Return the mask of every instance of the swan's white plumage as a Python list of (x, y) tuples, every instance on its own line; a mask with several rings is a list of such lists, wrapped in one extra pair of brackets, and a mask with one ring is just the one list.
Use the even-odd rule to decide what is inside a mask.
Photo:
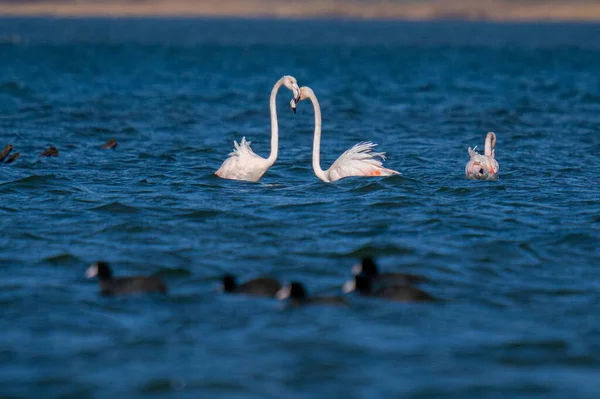
[[(315, 117), (315, 126), (313, 144), (313, 169), (317, 177), (325, 182), (332, 182), (346, 177), (355, 176), (382, 176), (399, 175), (400, 173), (390, 169), (384, 168), (382, 163), (385, 159), (385, 152), (374, 152), (373, 150), (377, 145), (371, 142), (362, 142), (345, 151), (333, 164), (328, 170), (322, 170), (320, 165), (321, 117), (321, 112), (318, 100), (312, 89), (308, 87), (302, 87), (300, 90), (300, 100), (310, 99), (313, 105)], [(292, 102), (292, 107), (295, 107), (296, 102)]]
[(385, 152), (374, 152), (373, 149), (378, 145), (371, 142), (362, 142), (355, 145), (343, 153), (333, 164), (327, 171), (331, 182), (345, 177), (354, 176), (389, 176), (401, 173), (390, 169), (384, 168), (382, 163), (385, 159)]
[(234, 140), (234, 148), (232, 152), (227, 155), (231, 156), (236, 156), (240, 157), (247, 156), (256, 155), (252, 150), (250, 146), (251, 142), (246, 140), (244, 135), (239, 145), (238, 142)]
[(294, 77), (290, 76), (283, 76), (273, 87), (270, 98), (271, 126), (271, 152), (268, 158), (266, 159), (254, 153), (250, 146), (251, 142), (243, 137), (240, 143), (234, 140), (234, 150), (227, 156), (229, 156), (215, 173), (218, 176), (225, 179), (238, 180), (257, 182), (276, 161), (278, 153), (278, 129), (276, 109), (276, 96), (281, 85), (284, 85), (293, 92), (293, 101), (298, 101), (300, 96), (300, 90)]
[(495, 180), (498, 178), (499, 170), (499, 164), (495, 158), (495, 150), (496, 136), (494, 132), (489, 132), (486, 137), (484, 155), (479, 154), (476, 150), (477, 146), (473, 148), (469, 147), (468, 151), (470, 159), (465, 168), (465, 173), (467, 178), (473, 180)]
[(244, 136), (240, 143), (234, 140), (234, 148), (232, 152), (228, 154), (229, 158), (225, 160), (216, 173), (217, 176), (228, 179), (256, 182), (263, 176), (270, 166), (269, 161), (254, 153), (250, 146), (251, 142), (247, 141)]

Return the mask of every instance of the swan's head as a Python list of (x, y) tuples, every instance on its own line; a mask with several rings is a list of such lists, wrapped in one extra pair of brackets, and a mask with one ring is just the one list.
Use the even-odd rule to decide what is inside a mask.
[[(288, 75), (284, 76), (282, 81), (283, 85), (293, 92), (293, 97), (291, 101), (291, 103), (296, 103), (300, 101), (300, 89), (298, 85), (297, 80), (292, 76)], [(295, 113), (295, 104), (292, 108), (292, 109)]]

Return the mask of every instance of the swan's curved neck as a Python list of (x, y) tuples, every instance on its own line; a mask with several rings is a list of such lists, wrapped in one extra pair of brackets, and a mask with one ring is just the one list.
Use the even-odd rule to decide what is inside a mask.
[(484, 154), (487, 156), (492, 156), (496, 141), (496, 137), (494, 132), (489, 132), (486, 137)]
[(331, 182), (326, 172), (321, 169), (320, 164), (320, 152), (321, 130), (321, 124), (322, 124), (320, 107), (317, 99), (314, 92), (310, 92), (309, 97), (312, 103), (314, 108), (315, 122), (314, 137), (313, 146), (313, 152), (312, 165), (316, 176), (320, 179), (325, 182)]
[(276, 98), (279, 88), (282, 86), (284, 78), (281, 78), (273, 87), (270, 98), (270, 104), (271, 126), (271, 151), (269, 156), (267, 160), (271, 166), (274, 164), (278, 156), (278, 126), (276, 106)]

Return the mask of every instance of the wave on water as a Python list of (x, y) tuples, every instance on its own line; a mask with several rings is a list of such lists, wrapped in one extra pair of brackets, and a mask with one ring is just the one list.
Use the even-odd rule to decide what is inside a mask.
[(47, 175), (33, 175), (22, 178), (12, 181), (0, 183), (0, 187), (3, 187), (17, 189), (24, 189), (44, 187), (51, 185), (51, 183), (55, 183), (62, 179), (57, 178), (57, 176), (53, 174), (49, 174)]
[[(598, 191), (598, 102), (600, 28), (592, 25), (326, 21), (0, 18), (0, 34), (22, 33), (32, 45), (0, 45), (0, 149), (9, 142), (23, 155), (16, 163), (0, 167), (0, 303), (5, 314), (0, 319), (0, 397), (128, 397), (173, 396), (179, 378), (186, 380), (179, 397), (232, 397), (310, 396), (317, 386), (322, 397), (440, 397), (597, 398), (600, 336), (598, 281), (600, 198)], [(234, 139), (257, 139), (257, 154), (268, 154), (269, 97), (272, 86), (284, 74), (293, 74), (320, 97), (323, 115), (323, 166), (361, 140), (372, 140), (390, 155), (385, 164), (403, 176), (344, 179), (328, 185), (311, 171), (314, 117), (309, 101), (295, 117), (289, 111), (290, 91), (279, 96), (280, 158), (258, 183), (224, 180), (213, 174), (229, 153)], [(340, 286), (352, 276), (351, 267), (364, 257), (374, 257), (382, 272), (408, 272), (430, 279), (421, 288), (440, 300), (426, 306), (348, 295), (349, 308), (318, 306), (291, 308), (276, 300), (225, 295), (213, 289), (226, 272), (243, 282), (264, 275), (305, 284), (309, 295), (341, 295)], [(101, 259), (109, 262), (115, 277), (159, 275), (168, 286), (169, 295), (105, 298), (96, 281), (83, 278), (86, 266)], [(496, 131), (500, 181), (466, 181), (467, 146), (483, 145), (487, 131)], [(39, 158), (40, 152), (51, 145), (60, 150), (59, 158)], [(100, 147), (113, 136), (120, 144), (113, 150)]]
[(189, 213), (181, 214), (179, 217), (190, 220), (201, 221), (221, 215), (224, 212), (219, 210), (209, 209), (211, 210), (197, 210)]
[(140, 211), (137, 207), (133, 206), (126, 205), (120, 202), (116, 201), (112, 202), (106, 204), (91, 208), (87, 209), (90, 211), (102, 212), (114, 214), (134, 214)]
[(407, 255), (414, 254), (414, 249), (397, 245), (390, 244), (386, 244), (378, 245), (368, 244), (352, 250), (348, 252), (340, 252), (336, 254), (342, 257), (354, 259), (360, 259), (364, 257), (371, 257), (375, 255), (375, 254), (379, 257), (391, 256), (398, 255)]
[(5, 81), (0, 84), (0, 94), (6, 94), (10, 96), (13, 96), (18, 98), (27, 96), (33, 94), (33, 91), (23, 83), (18, 81), (11, 80), (9, 81)]
[(154, 154), (152, 153), (142, 152), (138, 154), (138, 158), (141, 159), (158, 159), (158, 160), (174, 162), (177, 159), (175, 155), (167, 153)]
[(56, 266), (66, 266), (81, 265), (85, 263), (85, 262), (76, 256), (70, 253), (62, 253), (54, 255), (42, 259), (39, 263), (49, 263)]
[(165, 268), (163, 267), (153, 273), (155, 275), (167, 278), (173, 277), (174, 278), (184, 277), (188, 277), (192, 275), (193, 274), (189, 269), (183, 268)]

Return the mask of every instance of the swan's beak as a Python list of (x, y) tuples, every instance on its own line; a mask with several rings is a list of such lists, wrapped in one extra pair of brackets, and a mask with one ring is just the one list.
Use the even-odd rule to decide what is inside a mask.
[(276, 298), (279, 300), (283, 300), (288, 299), (291, 293), (291, 289), (290, 286), (283, 286), (276, 294)]
[(355, 279), (352, 279), (345, 282), (342, 287), (342, 290), (344, 294), (347, 294), (355, 290), (356, 288), (356, 286)]
[(95, 277), (98, 273), (98, 268), (97, 264), (93, 264), (86, 270), (85, 275), (87, 279)]

